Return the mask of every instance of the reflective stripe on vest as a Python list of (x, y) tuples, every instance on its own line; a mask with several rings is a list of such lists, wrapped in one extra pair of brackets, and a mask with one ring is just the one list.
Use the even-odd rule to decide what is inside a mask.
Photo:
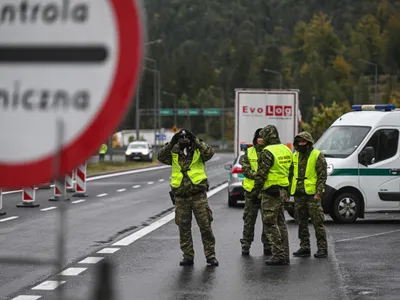
[[(255, 148), (256, 147), (252, 147), (247, 150), (247, 156), (250, 163), (251, 169), (251, 170), (256, 171), (258, 170), (258, 159), (257, 152)], [(254, 180), (249, 178), (245, 177), (243, 183), (242, 182), (243, 187), (246, 191), (250, 192), (253, 190), (254, 186)]]
[[(313, 149), (308, 158), (305, 173), (304, 184), (304, 188), (307, 195), (314, 195), (316, 191), (316, 184), (317, 180), (316, 165), (317, 161), (320, 151), (316, 149)], [(291, 195), (295, 195), (297, 185), (298, 177), (298, 166), (299, 154), (297, 151), (293, 156), (293, 177), (291, 189)]]
[[(192, 161), (187, 174), (193, 184), (198, 184), (207, 178), (205, 171), (205, 167), (203, 162), (201, 158), (200, 151), (196, 149), (193, 156)], [(183, 178), (183, 174), (181, 171), (182, 169), (179, 163), (179, 155), (176, 153), (172, 153), (172, 170), (171, 179), (170, 183), (172, 187), (177, 188), (180, 186)]]
[(264, 148), (264, 149), (269, 151), (273, 154), (274, 158), (274, 163), (269, 171), (267, 179), (264, 184), (263, 189), (264, 190), (274, 185), (282, 186), (285, 187), (289, 186), (289, 173), (290, 167), (292, 163), (292, 151), (286, 146), (282, 144), (278, 144), (276, 145), (271, 145)]

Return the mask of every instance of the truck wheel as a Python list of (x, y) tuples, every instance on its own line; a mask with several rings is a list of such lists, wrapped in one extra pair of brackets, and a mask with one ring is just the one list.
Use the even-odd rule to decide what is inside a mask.
[(355, 222), (358, 217), (360, 213), (361, 207), (361, 202), (359, 198), (355, 195), (351, 193), (342, 193), (334, 200), (332, 210), (331, 216), (333, 220), (339, 223), (351, 223)]
[(228, 195), (228, 206), (231, 207), (235, 207), (237, 205), (237, 201), (233, 199), (233, 198)]

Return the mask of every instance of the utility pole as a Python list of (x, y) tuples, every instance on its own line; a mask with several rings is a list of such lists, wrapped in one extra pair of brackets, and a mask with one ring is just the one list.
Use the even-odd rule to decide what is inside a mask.
[(378, 66), (377, 64), (363, 59), (358, 59), (363, 62), (371, 65), (374, 66), (375, 70), (374, 83), (374, 100), (375, 104), (378, 104)]
[(281, 72), (280, 74), (280, 72), (268, 69), (264, 69), (265, 72), (268, 72), (279, 76), (280, 83), (279, 84), (279, 89), (282, 89), (283, 83), (283, 76)]

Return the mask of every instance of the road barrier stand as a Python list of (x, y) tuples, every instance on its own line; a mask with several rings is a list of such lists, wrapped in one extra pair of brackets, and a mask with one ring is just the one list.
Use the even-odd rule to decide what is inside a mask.
[(2, 216), (6, 214), (6, 213), (3, 209), (3, 200), (2, 195), (2, 191), (0, 188), (0, 216)]
[(73, 181), (74, 173), (75, 172), (71, 171), (69, 172), (65, 175), (66, 183), (66, 191), (69, 192), (75, 192), (74, 182)]
[(24, 187), (22, 191), (22, 202), (18, 204), (17, 203), (17, 207), (32, 208), (37, 207), (40, 205), (36, 203), (35, 204), (35, 200), (36, 194), (35, 187)]
[(42, 184), (36, 187), (39, 189), (50, 189), (51, 187), (51, 182), (47, 182), (47, 183)]
[(66, 182), (66, 178), (65, 176), (63, 177), (55, 180), (54, 183), (54, 197), (50, 198), (49, 201), (56, 201), (65, 200), (69, 200), (68, 195), (67, 197)]
[(86, 162), (83, 164), (79, 165), (77, 169), (76, 168), (75, 179), (75, 191), (76, 191), (73, 197), (88, 197), (88, 195), (86, 193), (86, 186), (87, 166), (87, 162)]

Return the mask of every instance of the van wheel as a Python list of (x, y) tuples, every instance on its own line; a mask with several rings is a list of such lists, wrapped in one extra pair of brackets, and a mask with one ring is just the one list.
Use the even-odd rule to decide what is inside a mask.
[(292, 217), (297, 223), (296, 217), (295, 219), (295, 215), (294, 208), (292, 207), (288, 208), (286, 210), (290, 217)]
[(237, 200), (236, 200), (228, 195), (228, 206), (231, 207), (235, 207), (237, 204)]
[(331, 215), (332, 219), (340, 223), (351, 223), (355, 222), (358, 217), (360, 213), (361, 207), (361, 202), (359, 198), (355, 195), (351, 193), (343, 193), (338, 196), (334, 201)]

